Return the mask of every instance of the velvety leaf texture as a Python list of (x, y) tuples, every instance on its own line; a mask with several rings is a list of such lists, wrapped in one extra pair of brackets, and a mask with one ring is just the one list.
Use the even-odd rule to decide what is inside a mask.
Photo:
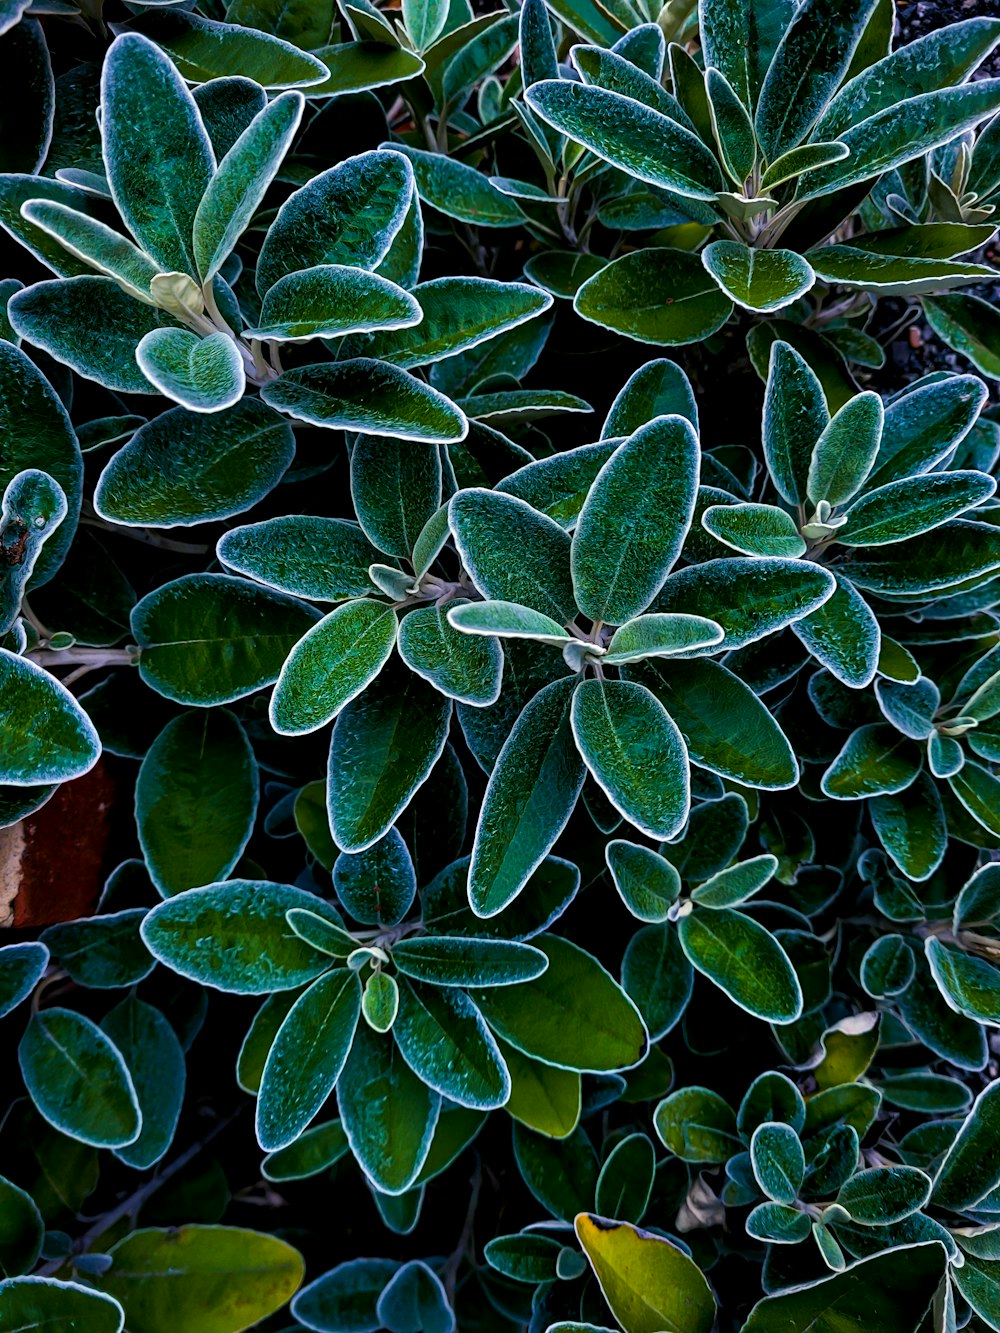
[(1000, 1331), (1000, 442), (997, 229), (1000, 201), (1000, 22), (989, 5), (882, 0), (157, 0), (0, 0), (0, 1252), (0, 1333), (822, 1333)]

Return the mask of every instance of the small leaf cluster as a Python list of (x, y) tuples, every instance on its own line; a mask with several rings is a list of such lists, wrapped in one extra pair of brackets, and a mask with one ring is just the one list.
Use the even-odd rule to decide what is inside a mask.
[[(1000, 187), (1000, 80), (989, 76), (1000, 20), (975, 15), (899, 44), (892, 0), (510, 0), (494, 10), (462, 0), (200, 0), (194, 6), (0, 3), (0, 218), (7, 266), (0, 287), (0, 846), (0, 925), (0, 1057), (8, 1074), (0, 1117), (0, 1333), (43, 1326), (89, 1333), (723, 1333), (947, 1333), (1000, 1328), (1000, 420), (988, 381), (1000, 378), (1000, 323), (987, 293)], [(37, 828), (100, 773), (113, 810), (103, 885), (93, 914), (32, 919), (18, 894)], [(921, 317), (962, 363), (902, 380), (885, 355), (896, 325)], [(66, 880), (80, 871), (67, 843), (49, 850)]]

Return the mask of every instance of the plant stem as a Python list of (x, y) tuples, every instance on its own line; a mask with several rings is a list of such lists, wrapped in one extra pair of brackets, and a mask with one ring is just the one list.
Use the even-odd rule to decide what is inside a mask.
[[(202, 1139), (198, 1140), (165, 1167), (109, 1211), (101, 1215), (86, 1232), (75, 1241), (72, 1247), (72, 1255), (86, 1254), (97, 1240), (123, 1219), (133, 1219), (143, 1204), (166, 1183), (181, 1171), (220, 1133), (232, 1123), (243, 1107), (218, 1122)], [(38, 1272), (37, 1276), (49, 1276), (59, 1271), (71, 1258), (65, 1257), (49, 1261)]]

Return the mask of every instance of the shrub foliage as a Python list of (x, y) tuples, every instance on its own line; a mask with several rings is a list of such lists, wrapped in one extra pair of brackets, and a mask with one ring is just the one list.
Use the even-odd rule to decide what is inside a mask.
[[(973, 17), (896, 45), (892, 0), (526, 0), (495, 10), (463, 0), (202, 1), (197, 7), (0, 4), (4, 261), (0, 331), (0, 816), (12, 827), (100, 762), (119, 786), (110, 872), (95, 914), (13, 934), (0, 950), (6, 1097), (0, 1123), (0, 1330), (389, 1333), (862, 1333), (1000, 1329), (1000, 629), (999, 419), (986, 382), (1000, 377), (1000, 329), (984, 255), (1000, 198), (1000, 82), (980, 68), (1000, 41), (1000, 19)], [(957, 367), (905, 379), (884, 364), (895, 327), (920, 312)]]

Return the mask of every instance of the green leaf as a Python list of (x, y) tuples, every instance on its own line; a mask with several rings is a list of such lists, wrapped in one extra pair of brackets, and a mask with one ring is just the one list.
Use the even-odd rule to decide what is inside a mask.
[(295, 935), (304, 940), (315, 949), (339, 959), (346, 959), (358, 948), (358, 941), (343, 928), (313, 911), (302, 907), (292, 907), (285, 912), (285, 918)]
[(262, 294), (287, 274), (324, 265), (343, 265), (372, 270), (384, 259), (405, 218), (413, 187), (413, 172), (401, 152), (384, 150), (361, 153), (316, 176), (283, 203), (263, 242), (256, 271), (257, 290)]
[(275, 1235), (235, 1227), (191, 1225), (176, 1228), (147, 1228), (131, 1233), (111, 1248), (112, 1267), (95, 1279), (102, 1289), (119, 1300), (125, 1310), (129, 1328), (137, 1333), (169, 1333), (181, 1321), (197, 1320), (202, 1333), (241, 1333), (283, 1306), (301, 1283), (304, 1267), (300, 1253)]
[(763, 421), (763, 445), (765, 458), (774, 483), (783, 499), (793, 506), (802, 503), (807, 496), (808, 478), (813, 453), (830, 420), (823, 389), (817, 377), (800, 354), (787, 343), (777, 341), (772, 345), (767, 381)]
[[(230, 517), (252, 507), (278, 484), (294, 458), (295, 442), (290, 425), (257, 400), (248, 398), (209, 418), (181, 407), (170, 409), (144, 424), (112, 457), (97, 481), (93, 503), (99, 516), (121, 526), (187, 526)], [(235, 545), (232, 532), (222, 540)]]
[(809, 1215), (790, 1205), (768, 1201), (754, 1207), (746, 1219), (745, 1227), (748, 1235), (757, 1240), (779, 1244), (797, 1244), (809, 1238), (812, 1229)]
[(379, 1035), (363, 1024), (358, 1028), (352, 1050), (336, 1087), (343, 1127), (359, 1165), (379, 1191), (395, 1196), (411, 1188), (429, 1154), (442, 1099), (417, 1076), (403, 1058), (391, 1034)]
[(947, 25), (899, 46), (896, 50), (854, 74), (837, 92), (812, 132), (831, 138), (839, 137), (845, 130), (882, 111), (898, 107), (912, 98), (940, 89), (960, 85), (997, 43), (998, 26), (995, 19), (974, 18)]
[(591, 1213), (581, 1213), (575, 1220), (576, 1234), (597, 1278), (606, 1302), (625, 1333), (709, 1333), (715, 1318), (715, 1301), (709, 1284), (693, 1260), (668, 1240), (624, 1222), (615, 1222)]
[(958, 1014), (946, 1004), (928, 969), (917, 967), (912, 982), (896, 1001), (902, 1019), (913, 1035), (937, 1056), (963, 1070), (982, 1070), (985, 1066), (988, 1054), (984, 1028), (973, 1020)]
[(448, 18), (449, 6), (446, 0), (404, 0), (402, 8), (404, 26), (416, 50), (423, 51), (430, 47), (443, 32)]
[(177, 702), (202, 706), (234, 701), (275, 681), (288, 654), (319, 613), (287, 596), (226, 575), (194, 574), (162, 585), (137, 603), (132, 613), (132, 632), (140, 649), (139, 672), (144, 681), (159, 693)]
[(0, 225), (44, 265), (57, 275), (67, 277), (91, 273), (90, 265), (74, 257), (50, 235), (25, 219), (20, 210), (28, 202), (41, 199), (52, 200), (76, 211), (91, 214), (93, 204), (86, 193), (60, 181), (23, 173), (0, 173)]
[(816, 276), (808, 262), (793, 251), (781, 249), (765, 250), (751, 248), (738, 241), (721, 240), (713, 242), (700, 252), (706, 269), (729, 298), (744, 309), (764, 313), (773, 312), (796, 301), (813, 287)]
[(149, 332), (174, 325), (169, 317), (133, 299), (111, 277), (83, 276), (37, 283), (18, 292), (8, 301), (8, 315), (17, 334), (86, 377), (116, 392), (149, 394), (150, 384), (136, 362), (135, 352), (139, 343)]
[(22, 205), (21, 213), (26, 220), (56, 239), (69, 253), (82, 260), (88, 269), (95, 269), (117, 280), (128, 294), (147, 303), (151, 303), (150, 284), (160, 271), (158, 265), (130, 241), (100, 221), (57, 201), (36, 198)]
[(449, 110), (465, 105), (473, 86), (497, 69), (510, 57), (517, 41), (519, 23), (517, 14), (500, 15), (470, 37), (442, 67), (440, 79), (442, 105)]
[(17, 1048), (19, 1064), (28, 1092), (41, 1115), (55, 1128), (77, 1140), (98, 1147), (121, 1148), (137, 1140), (141, 1127), (141, 1116), (132, 1079), (117, 1048), (91, 1020), (64, 1008), (47, 1008), (33, 1015)]
[(416, 880), (412, 859), (398, 829), (392, 827), (377, 843), (359, 853), (343, 853), (338, 857), (333, 870), (334, 885), (343, 907), (357, 922), (382, 928), (398, 924), (406, 915), (415, 898)]
[(837, 539), (847, 546), (864, 547), (891, 544), (931, 530), (984, 502), (994, 494), (997, 485), (993, 478), (976, 471), (955, 471), (901, 479), (868, 492), (854, 503), (848, 511), (846, 524), (837, 533)]
[(381, 838), (405, 809), (441, 757), (446, 744), (452, 711), (451, 702), (413, 673), (390, 666), (362, 694), (346, 705), (337, 718), (331, 741), (327, 781), (327, 811), (333, 838), (343, 851), (362, 852)]
[(366, 596), (374, 590), (367, 571), (380, 554), (355, 523), (342, 519), (292, 514), (230, 529), (219, 540), (215, 553), (225, 566), (278, 592), (319, 601), (337, 601)]
[(698, 412), (696, 400), (690, 383), (684, 372), (676, 363), (664, 358), (649, 361), (632, 374), (615, 399), (602, 428), (601, 435), (602, 440), (631, 435), (658, 416), (678, 415), (686, 418), (698, 432)]
[(915, 968), (915, 954), (909, 947), (904, 937), (899, 935), (884, 935), (874, 942), (866, 952), (861, 962), (860, 975), (863, 987), (876, 998), (901, 994), (913, 979)]
[(413, 1071), (432, 1088), (459, 1105), (485, 1110), (497, 1108), (505, 1103), (510, 1091), (510, 1079), (498, 1047), (475, 1003), (462, 991), (451, 987), (443, 988), (401, 978), (400, 983), (400, 1007), (393, 1030), (400, 1052)]
[(146, 10), (130, 23), (166, 50), (176, 64), (183, 78), (193, 83), (201, 83), (214, 78), (237, 75), (253, 80), (267, 89), (317, 85), (328, 73), (319, 59), (294, 45), (262, 31), (232, 23), (215, 22), (193, 13), (160, 8)]
[(646, 685), (659, 699), (682, 733), (691, 762), (747, 786), (775, 789), (789, 788), (797, 782), (799, 769), (790, 743), (768, 710), (748, 686), (721, 664), (709, 661), (650, 661), (628, 668), (629, 677)]
[(855, 244), (826, 246), (807, 252), (806, 258), (819, 278), (828, 283), (840, 285), (848, 289), (871, 291), (880, 295), (914, 296), (939, 291), (948, 287), (983, 281), (992, 270), (986, 266), (957, 260), (917, 257), (899, 257), (865, 250), (863, 240)]
[(1000, 1168), (990, 1146), (994, 1142), (1000, 1117), (1000, 1081), (993, 1081), (978, 1095), (937, 1171), (931, 1196), (936, 1204), (957, 1211), (973, 1208), (995, 1189), (1000, 1180)]
[(548, 934), (536, 937), (533, 943), (549, 958), (549, 966), (539, 978), (519, 985), (475, 992), (474, 999), (492, 1029), (508, 1043), (528, 1055), (559, 1068), (597, 1072), (631, 1068), (644, 1057), (648, 1044), (646, 1031), (635, 1005), (593, 957), (566, 939)]
[(848, 156), (849, 151), (845, 145), (837, 141), (806, 144), (790, 150), (773, 161), (761, 175), (760, 189), (766, 193), (800, 176), (824, 166), (841, 161)]
[(234, 716), (225, 710), (187, 712), (170, 722), (153, 743), (142, 762), (136, 786), (136, 818), (139, 840), (152, 881), (163, 897), (225, 879), (236, 865), (252, 833), (257, 807), (259, 783), (256, 763), (244, 730)]
[(845, 504), (860, 490), (875, 464), (882, 437), (884, 414), (882, 401), (876, 393), (867, 391), (848, 401), (830, 420), (817, 440), (810, 460), (806, 489), (808, 498), (814, 505), (823, 499), (833, 506)]
[(124, 1313), (117, 1301), (80, 1284), (38, 1276), (19, 1276), (0, 1282), (0, 1300), (2, 1307), (0, 1326), (1, 1333), (14, 1333), (47, 1325), (60, 1328), (61, 1333), (121, 1333), (124, 1323)]
[(609, 440), (555, 454), (548, 458), (529, 462), (504, 478), (496, 488), (499, 493), (512, 495), (555, 520), (561, 527), (570, 528), (578, 516), (591, 485), (602, 467), (618, 446), (619, 440)]
[(455, 1333), (456, 1325), (449, 1294), (437, 1273), (423, 1261), (414, 1260), (405, 1264), (387, 1284), (378, 1300), (376, 1313), (385, 1328), (418, 1327), (428, 1333)]
[(1000, 539), (991, 524), (958, 520), (943, 525), (938, 529), (910, 538), (898, 548), (868, 548), (851, 562), (851, 580), (861, 589), (906, 597), (945, 588), (1000, 569)]
[(277, 1032), (264, 1065), (256, 1113), (257, 1140), (266, 1151), (276, 1151), (289, 1145), (302, 1133), (332, 1092), (348, 1055), (360, 1016), (361, 989), (356, 972), (342, 967), (329, 972), (312, 983), (294, 1003)]
[(403, 939), (391, 947), (391, 956), (399, 971), (409, 977), (438, 986), (455, 987), (505, 986), (532, 980), (541, 975), (548, 966), (548, 960), (542, 952), (530, 945), (502, 940), (483, 939), (477, 940), (461, 936), (428, 935), (415, 938)]
[(671, 909), (681, 893), (681, 881), (677, 871), (669, 861), (650, 848), (621, 839), (614, 839), (605, 847), (605, 856), (615, 887), (631, 914), (639, 920), (647, 922), (662, 922), (667, 920)]
[[(363, 436), (356, 440), (351, 455), (350, 474), (352, 499), (358, 520), (369, 539), (384, 553), (408, 558), (426, 523), (439, 508), (442, 496), (442, 468), (440, 450), (432, 443), (421, 444)], [(403, 584), (396, 595), (403, 600), (415, 581), (403, 576)], [(387, 577), (397, 578), (396, 571)]]
[(720, 643), (724, 635), (722, 627), (715, 622), (700, 616), (681, 614), (655, 613), (636, 617), (620, 626), (613, 634), (603, 661), (608, 665), (619, 665), (652, 657), (669, 656)]
[(743, 503), (710, 505), (702, 513), (701, 522), (706, 531), (729, 547), (747, 555), (792, 558), (800, 557), (807, 548), (792, 517), (784, 510), (772, 505)]
[(192, 93), (200, 111), (217, 160), (221, 160), (257, 116), (268, 105), (265, 90), (252, 80), (241, 76), (212, 79), (193, 88)]
[(211, 280), (231, 253), (256, 212), (290, 145), (301, 119), (304, 100), (300, 93), (288, 92), (280, 95), (262, 109), (225, 155), (207, 186), (194, 214), (192, 248), (198, 274), (203, 285)]
[(627, 945), (622, 964), (622, 985), (638, 1007), (654, 1041), (658, 1041), (678, 1023), (686, 1008), (693, 988), (694, 972), (680, 946), (675, 927), (667, 924), (654, 924), (639, 930)]
[(853, 1221), (866, 1226), (881, 1226), (900, 1221), (923, 1207), (930, 1197), (931, 1181), (924, 1172), (914, 1167), (893, 1165), (873, 1167), (859, 1171), (840, 1188), (836, 1202), (849, 1213)]
[[(0, 1278), (10, 1278), (31, 1270), (36, 1265), (41, 1253), (45, 1230), (43, 1218), (30, 1195), (5, 1177), (0, 1177), (0, 1207), (4, 1223), (0, 1229)], [(10, 1287), (4, 1291), (5, 1306), (10, 1299)]]
[(4, 1017), (27, 998), (43, 975), (49, 961), (49, 951), (46, 945), (35, 940), (0, 946), (0, 1017)]
[(849, 800), (900, 792), (913, 783), (920, 769), (920, 752), (915, 743), (890, 727), (878, 724), (869, 724), (855, 730), (823, 776), (821, 787), (824, 794), (834, 799)]
[(294, 1299), (291, 1310), (296, 1319), (308, 1328), (325, 1330), (378, 1328), (377, 1300), (380, 1294), (400, 1266), (398, 1262), (390, 1259), (356, 1259), (338, 1265), (302, 1289)]
[(593, 1200), (599, 1174), (596, 1153), (585, 1131), (579, 1126), (567, 1138), (556, 1140), (541, 1136), (515, 1123), (513, 1134), (514, 1156), (520, 1174), (531, 1193), (549, 1214), (567, 1223)]
[(669, 1151), (682, 1160), (693, 1163), (723, 1163), (737, 1148), (736, 1119), (730, 1107), (718, 1094), (704, 1087), (690, 1086), (677, 1091), (658, 1103), (654, 1113), (654, 1124), (657, 1134)]
[(287, 4), (279, 0), (231, 0), (226, 9), (227, 19), (233, 24), (270, 33), (306, 50), (312, 50), (328, 40), (334, 19), (334, 9), (331, 0), (322, 0), (318, 3), (311, 3), (307, 0), (294, 0)]
[(986, 387), (975, 376), (951, 376), (919, 385), (897, 396), (885, 411), (882, 441), (875, 467), (866, 480), (869, 488), (879, 487), (898, 479), (934, 470), (968, 434), (986, 401)]
[[(39, 588), (51, 579), (64, 560), (75, 535), (82, 494), (83, 466), (79, 446), (66, 410), (44, 376), (21, 350), (0, 340), (0, 436), (4, 441), (0, 464), (0, 491), (5, 497), (4, 525), (12, 516), (9, 510), (31, 500), (33, 513), (20, 515), (24, 522), (30, 517), (33, 530), (43, 533), (41, 549), (36, 550), (28, 581), (29, 589)], [(53, 483), (63, 492), (65, 509), (61, 521), (55, 519), (60, 506), (58, 497), (52, 490)], [(18, 486), (11, 491), (12, 483), (20, 476)], [(45, 517), (46, 522), (40, 526), (36, 520)], [(8, 531), (7, 542), (16, 535)], [(41, 482), (40, 473), (50, 480)]]
[(871, 683), (877, 673), (882, 640), (879, 624), (870, 608), (848, 579), (835, 574), (836, 586), (833, 595), (819, 608), (793, 624), (792, 630), (814, 657), (841, 682), (851, 688), (862, 688)]
[(447, 620), (450, 625), (466, 634), (528, 639), (561, 646), (572, 640), (572, 636), (549, 616), (525, 606), (506, 601), (491, 601), (477, 602), (455, 601), (449, 605)]
[(472, 225), (493, 228), (501, 228), (524, 225), (525, 216), (515, 200), (494, 187), (486, 176), (474, 167), (441, 153), (430, 152), (394, 143), (382, 145), (404, 154), (411, 164), (420, 198), (444, 215)]
[(910, 879), (920, 883), (929, 878), (938, 868), (947, 848), (947, 827), (945, 815), (937, 788), (929, 774), (921, 773), (913, 784), (900, 793), (877, 796), (870, 800), (868, 810), (880, 842), (898, 867)]
[(639, 1223), (647, 1209), (654, 1181), (655, 1165), (655, 1152), (652, 1142), (645, 1134), (636, 1133), (629, 1135), (617, 1143), (603, 1164), (595, 1195), (595, 1206), (604, 1214), (626, 1222)]
[(798, 201), (819, 197), (875, 177), (922, 156), (929, 150), (962, 134), (995, 112), (1000, 104), (1000, 81), (985, 79), (958, 86), (948, 87), (909, 98), (901, 105), (894, 95), (890, 105), (862, 119), (836, 136), (847, 145), (850, 154), (841, 161), (811, 172), (798, 191)]
[(724, 74), (717, 69), (708, 67), (705, 76), (705, 89), (708, 100), (712, 125), (724, 168), (731, 179), (741, 188), (753, 169), (756, 158), (756, 144), (752, 121), (744, 104)]
[(946, 1002), (953, 1010), (978, 1022), (993, 1026), (1000, 1026), (1000, 972), (986, 960), (946, 946), (937, 938), (928, 938), (925, 942), (925, 950), (931, 973)]
[(577, 396), (561, 390), (529, 389), (510, 389), (493, 393), (479, 392), (459, 399), (457, 404), (472, 420), (483, 423), (492, 423), (493, 427), (505, 427), (565, 413), (588, 413), (593, 410), (589, 403)]
[(139, 936), (139, 928), (146, 908), (138, 907), (49, 926), (43, 933), (43, 939), (62, 968), (78, 985), (102, 989), (133, 985), (152, 972), (154, 963)]
[(764, 1122), (755, 1129), (750, 1142), (750, 1154), (753, 1172), (759, 1186), (768, 1198), (780, 1204), (791, 1205), (796, 1201), (805, 1175), (806, 1163), (804, 1152), (796, 1130), (791, 1125), (779, 1122)]
[(275, 1182), (282, 1182), (307, 1178), (319, 1174), (332, 1166), (350, 1150), (340, 1120), (332, 1120), (314, 1126), (306, 1131), (289, 1147), (267, 1156), (262, 1163), (261, 1172), (265, 1179)]
[(161, 1012), (132, 994), (108, 1013), (101, 1023), (102, 1029), (118, 1049), (129, 1071), (140, 1111), (142, 1125), (139, 1137), (127, 1146), (116, 1150), (116, 1156), (128, 1166), (142, 1170), (147, 1169), (161, 1159), (169, 1149), (177, 1126), (185, 1091), (185, 1071), (184, 1052), (174, 1029)]
[(658, 111), (612, 91), (561, 79), (540, 81), (525, 93), (526, 104), (546, 123), (636, 179), (666, 189), (684, 198), (712, 201), (724, 182), (714, 157), (692, 131)]
[(93, 767), (101, 753), (100, 739), (89, 718), (66, 687), (34, 663), (5, 649), (0, 649), (0, 716), (4, 720), (0, 732), (0, 782), (17, 787), (30, 787), (41, 783), (62, 782), (82, 775)]
[(586, 771), (573, 740), (570, 722), (570, 706), (576, 680), (566, 677), (544, 687), (530, 701), (515, 724), (495, 763), (483, 800), (469, 871), (469, 902), (478, 917), (494, 916), (516, 898), (556, 841), (576, 805)]
[(733, 649), (753, 643), (803, 618), (823, 605), (836, 589), (836, 581), (828, 570), (811, 562), (770, 557), (748, 559), (727, 557), (680, 569), (668, 578), (654, 604), (655, 611), (692, 612), (715, 620), (725, 631), (724, 648)]
[(774, 936), (756, 922), (742, 913), (726, 908), (709, 910), (697, 909), (681, 919), (678, 928), (682, 948), (694, 967), (718, 986), (736, 1003), (752, 1014), (776, 1024), (791, 1023), (802, 1014), (803, 1000), (800, 984), (787, 954)]
[(946, 1266), (946, 1252), (941, 1244), (935, 1242), (895, 1248), (852, 1264), (846, 1271), (762, 1299), (753, 1307), (742, 1333), (769, 1333), (778, 1328), (789, 1333), (858, 1333), (875, 1326), (883, 1333), (911, 1333), (925, 1321)]
[(396, 642), (397, 618), (393, 608), (377, 602), (362, 599), (345, 602), (315, 624), (294, 647), (281, 669), (272, 697), (269, 712), (272, 725), (280, 735), (297, 735), (316, 730), (332, 720), (349, 701), (360, 694), (386, 663)]
[(440, 393), (402, 370), (381, 362), (360, 358), (295, 368), (263, 386), (260, 397), (269, 405), (301, 421), (330, 429), (355, 430), (407, 440), (456, 441), (464, 438), (469, 427), (463, 412)]
[(997, 1288), (1000, 1277), (1000, 1265), (994, 1262), (988, 1262), (975, 1255), (964, 1255), (965, 1263), (955, 1271), (954, 1285), (975, 1314), (980, 1316), (987, 1327), (994, 1327), (997, 1321)]
[(450, 503), (450, 521), (461, 560), (481, 595), (492, 600), (516, 603), (539, 612), (563, 625), (575, 619), (576, 607), (570, 571), (570, 537), (561, 526), (520, 499), (474, 487), (459, 492)]
[(631, 681), (584, 680), (577, 686), (572, 699), (571, 720), (574, 739), (588, 769), (617, 810), (647, 836), (666, 840), (678, 832), (686, 820), (691, 802), (686, 750), (680, 732), (659, 701), (645, 686)]
[(358, 341), (357, 352), (407, 368), (433, 363), (476, 347), (539, 316), (551, 307), (553, 298), (533, 285), (472, 277), (444, 277), (419, 284), (413, 288), (412, 297), (424, 314), (419, 321), (407, 321), (414, 326), (390, 332), (378, 332)]
[(375, 329), (401, 329), (419, 323), (422, 317), (421, 308), (414, 296), (383, 277), (356, 267), (328, 264), (293, 272), (278, 279), (264, 295), (258, 326), (247, 331), (244, 336), (281, 342), (304, 342), (316, 337), (329, 338), (362, 333)]
[(506, 1276), (516, 1281), (535, 1283), (554, 1280), (557, 1275), (556, 1263), (562, 1247), (558, 1240), (535, 1232), (522, 1232), (515, 1235), (496, 1237), (487, 1242), (484, 1248), (484, 1256), (491, 1267)]
[(740, 905), (762, 889), (772, 878), (778, 870), (778, 859), (771, 854), (762, 854), (737, 863), (717, 872), (690, 893), (692, 901), (706, 907), (731, 907)]
[(949, 346), (968, 359), (980, 373), (994, 379), (1000, 378), (1000, 321), (993, 306), (978, 297), (962, 294), (943, 294), (926, 297), (923, 306), (926, 318), (934, 332)]
[(1000, 867), (991, 862), (980, 867), (961, 889), (955, 903), (952, 928), (956, 931), (968, 926), (985, 925), (995, 920), (1000, 913)]
[(680, 553), (693, 511), (700, 461), (699, 441), (690, 423), (681, 417), (658, 418), (636, 431), (601, 468), (582, 508), (571, 544), (571, 568), (576, 604), (592, 620), (621, 624), (644, 611), (654, 598)]
[(755, 130), (764, 156), (771, 161), (798, 145), (807, 135), (846, 75), (856, 48), (875, 7), (876, 0), (866, 0), (860, 5), (850, 0), (808, 0), (796, 13), (779, 44), (763, 82), (755, 118)]
[(180, 893), (153, 908), (142, 923), (142, 938), (152, 954), (172, 970), (204, 985), (244, 996), (296, 989), (315, 979), (330, 966), (329, 956), (316, 951), (296, 934), (286, 923), (286, 912), (297, 907), (328, 918), (336, 925), (343, 924), (326, 902), (303, 890), (264, 880), (236, 879)]
[(175, 328), (157, 328), (144, 335), (136, 347), (136, 360), (145, 378), (166, 396), (195, 412), (216, 412), (231, 406), (241, 398), (245, 386), (244, 363), (239, 346), (228, 333), (218, 332), (203, 338), (187, 330)]
[(559, 1069), (536, 1060), (504, 1042), (499, 1042), (500, 1048), (511, 1079), (511, 1091), (505, 1109), (516, 1121), (548, 1137), (563, 1139), (572, 1134), (579, 1122), (581, 1111), (581, 1076), (579, 1072)]
[(310, 85), (308, 91), (310, 98), (339, 96), (347, 93), (370, 90), (409, 79), (424, 72), (425, 64), (414, 52), (378, 41), (359, 41), (317, 46), (312, 53), (327, 67), (328, 77), (320, 83)]
[(158, 46), (137, 32), (129, 32), (115, 39), (104, 62), (101, 89), (102, 133), (108, 182), (115, 205), (138, 244), (167, 271), (196, 272), (192, 244), (192, 230), (198, 206), (211, 180), (215, 166), (214, 155), (198, 108), (176, 68)]
[(581, 284), (574, 297), (574, 310), (586, 320), (642, 342), (663, 345), (679, 345), (704, 340), (723, 326), (732, 312), (732, 303), (706, 271), (698, 256), (676, 248), (636, 250), (613, 261)]
[(26, 469), (15, 476), (5, 490), (0, 508), (0, 540), (9, 554), (4, 578), (0, 579), (0, 628), (9, 633), (20, 613), (25, 590), (46, 541), (66, 518), (68, 506), (63, 490), (48, 474), (36, 469)]

